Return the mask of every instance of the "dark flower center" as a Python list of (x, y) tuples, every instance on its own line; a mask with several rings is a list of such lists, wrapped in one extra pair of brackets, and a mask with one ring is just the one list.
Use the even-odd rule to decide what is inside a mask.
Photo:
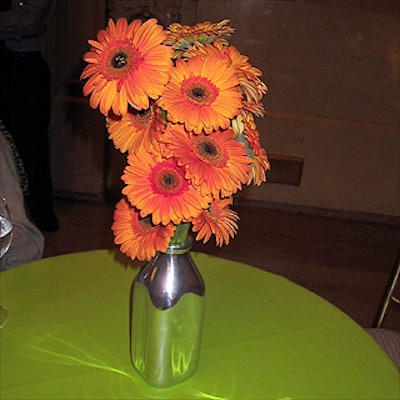
[(197, 100), (201, 100), (205, 95), (205, 90), (199, 87), (195, 87), (197, 88), (192, 89), (191, 93), (192, 97), (196, 99)]
[(207, 142), (203, 142), (201, 147), (204, 154), (206, 154), (212, 157), (216, 156), (218, 153), (217, 149), (213, 143)]
[[(142, 60), (138, 51), (133, 46), (128, 39), (122, 39), (120, 40), (115, 40), (111, 42), (101, 55), (99, 66), (99, 71), (107, 81), (123, 80), (136, 71)], [(118, 92), (121, 88), (122, 82), (116, 87)]]
[(133, 122), (139, 129), (145, 127), (149, 125), (153, 119), (154, 112), (152, 107), (147, 108), (149, 109), (144, 109), (138, 110), (128, 106), (128, 110)]
[(162, 184), (164, 187), (173, 186), (175, 180), (173, 175), (171, 174), (167, 174), (162, 177)]
[(113, 68), (118, 69), (124, 68), (128, 63), (128, 55), (122, 52), (118, 52), (114, 57), (111, 62)]
[(224, 150), (218, 142), (211, 136), (195, 136), (193, 144), (193, 148), (194, 152), (199, 159), (208, 164), (213, 165), (216, 167), (225, 167), (227, 160), (226, 155)]
[(139, 219), (138, 223), (143, 233), (148, 233), (155, 229), (155, 227), (152, 223), (151, 216), (146, 216), (145, 218)]
[(198, 106), (208, 106), (212, 104), (216, 99), (218, 95), (218, 89), (211, 81), (206, 78), (200, 77), (191, 77), (183, 81), (181, 85), (181, 91), (182, 95), (188, 99), (190, 103), (194, 104)]
[(162, 195), (171, 196), (175, 196), (181, 194), (187, 190), (187, 183), (184, 178), (184, 173), (183, 169), (179, 167), (172, 161), (166, 161), (160, 163), (153, 168), (152, 175), (152, 184), (154, 192), (158, 193)]

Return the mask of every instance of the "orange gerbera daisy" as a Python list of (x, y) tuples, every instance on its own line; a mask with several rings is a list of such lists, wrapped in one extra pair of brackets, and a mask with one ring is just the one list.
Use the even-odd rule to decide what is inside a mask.
[(167, 144), (166, 149), (166, 155), (176, 157), (178, 165), (184, 166), (186, 171), (185, 175), (187, 179), (192, 180), (194, 185), (198, 187), (203, 195), (211, 194), (215, 198), (221, 196), (226, 197), (238, 191), (246, 181), (250, 170), (249, 166), (251, 159), (247, 157), (247, 154), (242, 143), (233, 138), (234, 133), (232, 129), (228, 129), (223, 131), (216, 131), (208, 135), (204, 134), (200, 134), (186, 133), (182, 127), (178, 126), (174, 126), (169, 128), (163, 138)]
[(162, 97), (158, 100), (158, 104), (167, 112), (167, 119), (175, 123), (184, 123), (187, 130), (197, 133), (204, 132), (209, 133), (219, 128), (225, 129), (229, 127), (230, 123), (229, 119), (236, 115), (241, 105), (241, 95), (237, 88), (238, 80), (234, 73), (234, 69), (227, 64), (223, 57), (195, 57), (187, 61), (177, 60), (176, 67), (171, 70), (171, 78)]
[(259, 186), (266, 181), (266, 171), (270, 170), (270, 166), (268, 158), (266, 153), (260, 142), (260, 135), (252, 115), (248, 113), (244, 121), (244, 129), (243, 133), (253, 154), (253, 158), (251, 168), (251, 172), (248, 179), (247, 185), (252, 183), (257, 186)]
[(228, 55), (239, 79), (241, 91), (248, 102), (259, 103), (268, 90), (267, 86), (261, 81), (259, 77), (262, 76), (262, 72), (257, 68), (251, 65), (248, 61), (248, 57), (242, 54), (233, 46), (227, 46), (223, 49)]
[(112, 226), (112, 230), (115, 236), (115, 244), (120, 245), (120, 250), (132, 259), (149, 260), (154, 257), (157, 251), (165, 252), (168, 247), (170, 241), (174, 234), (176, 226), (172, 224), (162, 225), (153, 225), (150, 218), (140, 218), (138, 210), (131, 206), (127, 200), (124, 198), (117, 203), (114, 214), (114, 221)]
[(185, 177), (185, 172), (184, 168), (178, 165), (175, 159), (164, 160), (161, 156), (152, 154), (143, 151), (135, 154), (128, 155), (128, 161), (129, 165), (125, 168), (122, 179), (127, 185), (122, 191), (128, 198), (131, 204), (139, 209), (142, 217), (145, 217), (151, 214), (153, 223), (157, 224), (161, 223), (165, 225), (171, 222), (178, 224), (183, 221), (193, 218), (199, 215), (201, 210), (208, 207), (209, 199), (207, 196), (202, 196)]
[(89, 78), (82, 89), (85, 96), (91, 94), (90, 105), (93, 109), (99, 107), (100, 111), (106, 116), (111, 109), (117, 115), (126, 114), (128, 103), (137, 110), (149, 108), (149, 98), (156, 99), (161, 95), (168, 80), (172, 63), (171, 58), (174, 51), (167, 46), (160, 44), (165, 40), (166, 36), (161, 25), (157, 25), (157, 20), (151, 19), (143, 23), (138, 19), (129, 24), (125, 18), (119, 18), (116, 23), (110, 18), (107, 29), (99, 31), (97, 41), (89, 40), (92, 49), (83, 56), (84, 60), (89, 63), (82, 72), (81, 79)]
[(220, 57), (221, 53), (226, 57), (227, 61), (235, 70), (235, 74), (239, 80), (239, 90), (248, 103), (259, 103), (268, 91), (267, 86), (261, 81), (262, 71), (248, 63), (248, 57), (242, 54), (232, 45), (224, 46), (221, 43), (217, 42), (212, 45), (202, 45), (198, 43), (197, 45), (187, 52), (187, 57), (202, 56)]
[(206, 243), (214, 233), (217, 246), (222, 247), (223, 244), (228, 245), (231, 237), (232, 239), (237, 232), (239, 218), (236, 212), (230, 209), (229, 207), (232, 203), (232, 197), (213, 201), (208, 209), (203, 211), (200, 216), (192, 220), (192, 231), (197, 232), (196, 240), (200, 241), (202, 238), (204, 243)]
[(234, 33), (234, 28), (228, 26), (230, 20), (224, 20), (215, 24), (208, 21), (199, 23), (193, 26), (183, 25), (176, 23), (171, 24), (167, 29), (167, 39), (164, 43), (171, 46), (175, 51), (174, 59), (185, 55), (185, 51), (187, 50), (196, 43), (211, 43), (215, 41), (224, 44), (228, 44), (228, 38)]
[(242, 100), (242, 107), (241, 114), (245, 116), (247, 112), (251, 112), (252, 113), (258, 117), (262, 117), (261, 118), (265, 116), (265, 110), (264, 105), (260, 102), (256, 103), (252, 102), (249, 102), (244, 100), (243, 102)]
[(158, 145), (157, 139), (164, 128), (164, 122), (160, 115), (160, 111), (158, 107), (151, 106), (146, 110), (138, 110), (129, 108), (127, 113), (121, 116), (113, 116), (107, 117), (107, 126), (110, 139), (113, 140), (114, 146), (122, 152), (135, 152), (142, 146), (150, 152), (153, 147)]

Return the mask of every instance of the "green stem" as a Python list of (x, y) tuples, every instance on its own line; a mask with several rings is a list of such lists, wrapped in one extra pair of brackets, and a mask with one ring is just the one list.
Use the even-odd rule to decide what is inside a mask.
[(190, 223), (182, 223), (177, 226), (173, 237), (170, 242), (170, 245), (177, 246), (181, 246), (185, 244), (187, 239), (188, 233), (190, 227)]

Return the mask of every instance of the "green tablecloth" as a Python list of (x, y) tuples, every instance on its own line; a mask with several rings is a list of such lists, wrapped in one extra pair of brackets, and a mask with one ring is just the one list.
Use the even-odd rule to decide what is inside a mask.
[(193, 257), (206, 282), (207, 298), (202, 350), (198, 369), (193, 377), (181, 384), (168, 389), (155, 389), (144, 382), (130, 364), (129, 347), (129, 313), (131, 284), (138, 269), (123, 263), (120, 254), (103, 250), (49, 258), (1, 273), (1, 303), (9, 308), (10, 316), (7, 325), (1, 331), (1, 399), (72, 399), (137, 399), (148, 398), (193, 399), (395, 399), (399, 398), (400, 375), (387, 356), (363, 330), (347, 316), (324, 300), (284, 278), (246, 265), (194, 252)]

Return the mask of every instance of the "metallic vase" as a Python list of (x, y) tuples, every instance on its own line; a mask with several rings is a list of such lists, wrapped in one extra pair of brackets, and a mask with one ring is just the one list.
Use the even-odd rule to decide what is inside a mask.
[(201, 343), (205, 296), (205, 286), (202, 278), (190, 255), (190, 250), (192, 243), (191, 237), (186, 235), (184, 243), (180, 244), (170, 245), (166, 253), (159, 253), (141, 269), (134, 282), (132, 298), (131, 349), (132, 362), (134, 366), (144, 379), (150, 384), (157, 387), (168, 387), (183, 381), (192, 375), (197, 368)]

